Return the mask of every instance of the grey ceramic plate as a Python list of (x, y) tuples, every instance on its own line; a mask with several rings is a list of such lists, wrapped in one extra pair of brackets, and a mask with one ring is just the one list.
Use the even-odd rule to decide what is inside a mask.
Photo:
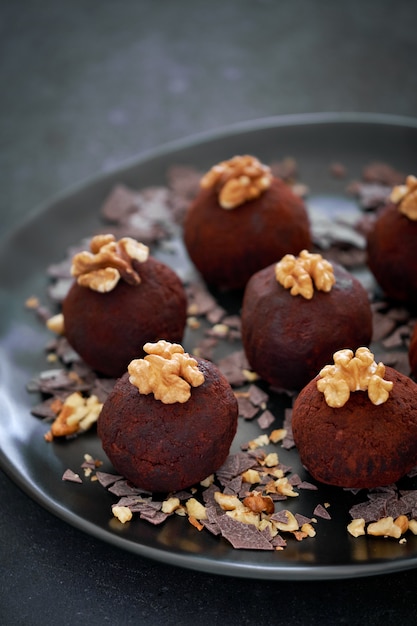
[[(165, 183), (167, 168), (178, 163), (206, 169), (214, 163), (240, 153), (252, 153), (267, 163), (291, 155), (297, 159), (302, 180), (310, 187), (313, 197), (328, 195), (343, 202), (345, 181), (337, 181), (329, 175), (329, 163), (341, 160), (349, 170), (349, 178), (359, 177), (362, 167), (371, 161), (384, 161), (409, 174), (417, 170), (417, 121), (386, 116), (324, 114), (274, 118), (241, 124), (221, 132), (175, 143), (134, 160), (112, 173), (101, 176), (69, 191), (35, 213), (3, 243), (0, 253), (0, 297), (1, 303), (0, 354), (0, 463), (5, 472), (27, 493), (41, 505), (70, 524), (98, 538), (142, 556), (197, 570), (233, 576), (278, 579), (319, 579), (374, 575), (417, 566), (417, 537), (409, 536), (406, 544), (400, 545), (397, 541), (362, 537), (355, 540), (347, 534), (348, 510), (355, 498), (343, 490), (321, 487), (318, 491), (304, 492), (293, 509), (309, 516), (318, 503), (330, 502), (332, 519), (317, 521), (317, 537), (300, 542), (291, 539), (286, 550), (274, 552), (235, 550), (224, 540), (196, 530), (183, 519), (175, 517), (157, 528), (137, 519), (124, 526), (110, 522), (113, 497), (96, 483), (80, 485), (64, 482), (60, 479), (67, 468), (78, 470), (85, 452), (99, 458), (105, 457), (94, 432), (69, 442), (46, 444), (42, 436), (48, 427), (30, 414), (30, 408), (38, 399), (26, 393), (26, 383), (46, 366), (43, 348), (49, 336), (23, 304), (28, 296), (42, 294), (46, 286), (45, 269), (49, 263), (62, 260), (67, 247), (93, 232), (99, 223), (98, 210), (115, 183), (123, 182), (134, 188)], [(257, 423), (241, 422), (234, 446), (259, 434)], [(307, 480), (308, 476), (300, 465), (296, 451), (280, 452), (280, 459)], [(277, 404), (278, 423), (281, 410)]]

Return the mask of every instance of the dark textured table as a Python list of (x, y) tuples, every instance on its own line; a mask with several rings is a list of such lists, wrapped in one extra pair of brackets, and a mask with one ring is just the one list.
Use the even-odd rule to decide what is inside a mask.
[[(256, 0), (198, 2), (194, 0), (73, 1), (69, 2), (4, 0), (1, 4), (1, 61), (0, 138), (1, 238), (55, 194), (88, 177), (114, 168), (126, 159), (174, 139), (224, 127), (235, 122), (283, 114), (326, 111), (359, 111), (417, 116), (416, 28), (417, 4), (404, 0), (373, 0), (348, 2)], [(127, 553), (82, 533), (51, 515), (20, 491), (5, 474), (0, 473), (0, 619), (2, 624), (195, 624), (287, 623), (292, 624), (415, 624), (417, 605), (417, 570), (361, 579), (299, 582), (233, 579), (171, 567)]]

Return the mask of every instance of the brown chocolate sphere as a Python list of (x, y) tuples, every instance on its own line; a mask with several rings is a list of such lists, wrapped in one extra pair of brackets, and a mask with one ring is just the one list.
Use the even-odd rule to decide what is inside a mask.
[(409, 219), (399, 211), (396, 204), (388, 203), (381, 211), (377, 217), (373, 227), (368, 234), (367, 247), (367, 263), (377, 282), (385, 294), (391, 299), (417, 307), (417, 221)]
[(299, 394), (294, 404), (292, 415), (292, 425), (294, 440), (303, 464), (314, 478), (321, 482), (341, 487), (352, 488), (369, 488), (387, 485), (398, 480), (413, 468), (417, 463), (417, 408), (415, 404), (417, 385), (411, 379), (391, 368), (386, 366), (384, 379), (393, 382), (393, 387), (386, 402), (378, 405), (373, 405), (365, 391), (356, 391), (351, 393), (347, 403), (339, 408), (332, 408), (326, 402), (324, 395), (317, 388), (317, 376)]
[(242, 289), (253, 274), (287, 253), (297, 254), (303, 249), (309, 249), (311, 245), (310, 224), (303, 200), (294, 194), (289, 186), (282, 180), (273, 177), (271, 185), (257, 198), (229, 210), (222, 208), (219, 203), (217, 192), (213, 189), (202, 189), (186, 214), (184, 225), (184, 241), (190, 257), (208, 285), (218, 288), (231, 289)]
[(409, 349), (409, 359), (411, 374), (417, 381), (417, 323), (414, 327), (410, 342)]
[(125, 372), (130, 361), (143, 356), (143, 344), (156, 341), (162, 338), (174, 342), (181, 342), (185, 328), (187, 301), (184, 289), (180, 279), (173, 270), (153, 257), (149, 257), (145, 262), (136, 265), (142, 281), (137, 285), (132, 285), (120, 280), (114, 289), (106, 293), (100, 293), (74, 282), (63, 303), (63, 312), (66, 338), (74, 349), (91, 368), (109, 377), (117, 378)]
[(105, 402), (98, 421), (98, 433), (104, 450), (117, 472), (139, 487), (154, 492), (169, 492), (186, 488), (203, 480), (219, 468), (226, 459), (237, 428), (238, 409), (237, 401), (227, 380), (213, 363), (197, 358), (198, 368), (204, 375), (204, 383), (192, 389), (190, 398), (184, 403), (178, 402), (167, 404), (155, 399), (153, 394), (141, 394), (135, 386), (130, 383), (128, 372), (120, 378)]
[(360, 282), (342, 266), (332, 263), (336, 281), (330, 292), (316, 291), (310, 300), (298, 295), (294, 296), (277, 281), (275, 275), (275, 263), (253, 275), (246, 287), (242, 307), (242, 340), (247, 358), (253, 370), (273, 387), (290, 390), (299, 390), (317, 374), (324, 365), (331, 361), (334, 352), (343, 348), (355, 349), (370, 342), (372, 335), (372, 314), (367, 292)]

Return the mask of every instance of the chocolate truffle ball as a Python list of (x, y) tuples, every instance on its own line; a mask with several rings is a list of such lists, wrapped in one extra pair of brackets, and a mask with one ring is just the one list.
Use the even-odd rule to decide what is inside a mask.
[(117, 378), (125, 372), (130, 361), (143, 355), (143, 345), (149, 341), (156, 341), (161, 338), (180, 343), (185, 329), (187, 301), (184, 288), (177, 274), (169, 267), (149, 255), (146, 261), (139, 263), (133, 259), (132, 266), (140, 277), (140, 282), (132, 285), (121, 278), (114, 288), (104, 293), (92, 289), (74, 282), (63, 302), (63, 308), (65, 335), (69, 343), (90, 367), (105, 376)]
[[(393, 300), (407, 304), (415, 308), (417, 304), (417, 179), (412, 176), (408, 176), (406, 185), (394, 188), (392, 198), (378, 214), (373, 227), (368, 234), (367, 241), (367, 263), (377, 282), (385, 294)], [(404, 194), (401, 198), (401, 189)]]
[(228, 382), (213, 363), (200, 359), (195, 359), (200, 373), (204, 375), (204, 383), (192, 388), (189, 399), (184, 402), (165, 403), (154, 397), (153, 393), (143, 394), (129, 381), (129, 373), (124, 374), (118, 381), (105, 402), (98, 421), (98, 433), (104, 450), (116, 470), (135, 485), (152, 492), (169, 492), (186, 488), (203, 480), (218, 469), (226, 459), (236, 431), (238, 412), (237, 401)]
[(247, 358), (253, 370), (272, 386), (279, 389), (298, 390), (310, 381), (331, 358), (335, 351), (344, 347), (355, 349), (360, 346), (369, 344), (372, 334), (372, 314), (367, 292), (360, 282), (339, 264), (332, 263), (335, 282), (329, 292), (315, 290), (310, 300), (300, 295), (294, 295), (276, 280), (276, 264), (271, 265), (252, 276), (245, 289), (242, 308), (242, 341)]
[(409, 361), (411, 370), (411, 374), (417, 381), (417, 323), (414, 327), (411, 337), (409, 348)]
[(294, 404), (292, 416), (292, 426), (294, 439), (302, 463), (316, 480), (332, 485), (348, 488), (369, 488), (387, 485), (398, 480), (413, 468), (417, 463), (417, 408), (415, 404), (417, 385), (410, 378), (387, 366), (384, 378), (394, 384), (386, 402), (376, 405), (371, 402), (366, 391), (354, 391), (345, 405), (339, 408), (334, 408), (328, 405), (323, 394), (317, 387), (318, 375), (299, 394)]
[[(249, 166), (252, 167), (252, 157), (236, 157), (230, 161), (215, 167), (225, 170), (218, 180), (212, 180), (210, 171), (202, 181), (204, 185), (186, 214), (184, 224), (184, 240), (189, 256), (207, 284), (214, 288), (238, 290), (243, 289), (249, 279), (254, 273), (287, 253), (297, 254), (300, 250), (311, 246), (310, 224), (304, 203), (283, 180), (270, 176), (266, 187), (255, 197), (245, 200), (238, 204), (234, 204), (234, 195), (231, 201), (232, 207), (224, 208), (228, 198), (223, 202), (221, 193), (226, 187), (220, 189), (224, 179), (230, 182), (228, 170), (231, 161), (238, 167), (240, 159), (249, 159)], [(262, 177), (267, 168), (255, 160)], [(242, 173), (246, 169), (242, 165)], [(246, 182), (251, 178), (247, 175)]]

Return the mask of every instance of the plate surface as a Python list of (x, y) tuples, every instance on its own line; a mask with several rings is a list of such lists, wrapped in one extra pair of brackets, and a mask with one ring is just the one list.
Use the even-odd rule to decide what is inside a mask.
[[(94, 431), (69, 442), (47, 444), (42, 437), (48, 426), (30, 414), (30, 407), (39, 400), (26, 392), (26, 385), (32, 377), (47, 368), (44, 351), (49, 335), (23, 304), (30, 295), (43, 296), (47, 283), (44, 271), (49, 264), (63, 259), (68, 246), (91, 234), (98, 227), (100, 206), (115, 184), (121, 182), (135, 189), (166, 183), (166, 172), (172, 165), (189, 165), (204, 170), (213, 164), (237, 154), (251, 153), (267, 163), (291, 156), (297, 159), (301, 181), (309, 186), (313, 197), (328, 195), (346, 201), (344, 190), (346, 182), (330, 177), (329, 165), (337, 160), (346, 166), (349, 180), (360, 177), (362, 168), (372, 161), (383, 161), (406, 173), (415, 173), (417, 152), (417, 121), (386, 116), (325, 114), (275, 118), (242, 124), (221, 132), (171, 144), (127, 164), (116, 171), (88, 182), (66, 193), (35, 213), (3, 243), (0, 253), (0, 463), (5, 472), (28, 494), (41, 505), (70, 524), (102, 540), (143, 556), (191, 569), (233, 576), (276, 579), (322, 579), (371, 575), (415, 567), (417, 563), (417, 537), (407, 535), (407, 543), (401, 546), (397, 541), (362, 537), (354, 540), (346, 531), (349, 506), (359, 500), (344, 490), (321, 487), (316, 491), (304, 491), (295, 504), (286, 502), (284, 506), (309, 516), (317, 504), (330, 503), (332, 520), (317, 520), (317, 537), (299, 542), (291, 539), (284, 551), (260, 551), (234, 550), (225, 540), (214, 537), (207, 531), (198, 532), (182, 518), (175, 517), (156, 527), (136, 518), (124, 526), (112, 522), (111, 505), (116, 499), (96, 483), (73, 484), (60, 480), (67, 467), (78, 472), (85, 453), (106, 460)], [(304, 479), (311, 480), (300, 464), (295, 450), (279, 451), (280, 461), (288, 465)], [(234, 447), (260, 434), (257, 424), (241, 420)], [(108, 462), (102, 469), (112, 471)]]

